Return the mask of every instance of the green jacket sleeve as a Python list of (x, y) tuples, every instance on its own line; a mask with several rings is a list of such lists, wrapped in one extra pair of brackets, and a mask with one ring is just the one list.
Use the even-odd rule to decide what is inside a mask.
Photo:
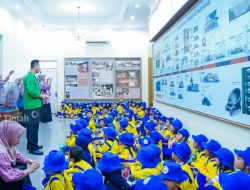
[(37, 84), (36, 86), (35, 81), (32, 81), (29, 77), (28, 80), (27, 78), (25, 82), (26, 84), (26, 89), (25, 89), (29, 95), (35, 98), (39, 98), (40, 96), (40, 92), (38, 87), (37, 89)]

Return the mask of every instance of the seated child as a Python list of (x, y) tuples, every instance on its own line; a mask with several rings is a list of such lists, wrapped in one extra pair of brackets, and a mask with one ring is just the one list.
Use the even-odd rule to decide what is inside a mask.
[(160, 171), (162, 171), (164, 162), (163, 161), (161, 157), (161, 152), (160, 148), (156, 145), (154, 144), (150, 144), (149, 147), (153, 149), (155, 151), (156, 155), (156, 159), (158, 160), (159, 164), (157, 165), (157, 169)]
[(143, 116), (143, 117), (139, 119), (139, 122), (137, 126), (137, 130), (139, 134), (139, 136), (144, 136), (145, 138), (146, 134), (145, 127), (144, 128), (145, 123), (149, 120), (149, 117), (147, 115)]
[(97, 166), (98, 168), (101, 172), (105, 179), (104, 180), (104, 184), (106, 185), (106, 189), (109, 190), (118, 190), (122, 189), (127, 190), (125, 189), (130, 189), (130, 185), (123, 179), (122, 174), (122, 170), (121, 172), (122, 167), (118, 155), (117, 155), (107, 152), (108, 153), (104, 153), (102, 159), (99, 160)]
[(157, 159), (155, 150), (148, 146), (141, 149), (137, 154), (136, 158), (138, 161), (134, 163), (130, 164), (130, 166), (131, 176), (135, 178), (136, 179), (144, 179), (150, 176), (151, 175), (157, 175), (161, 172), (157, 167), (159, 163), (159, 160)]
[(243, 151), (241, 150), (237, 150), (235, 149), (234, 151), (237, 156), (235, 162), (235, 164), (236, 168), (247, 173), (249, 176), (250, 174), (250, 147), (247, 148), (247, 149)]
[(151, 138), (146, 136), (147, 137), (138, 138), (138, 142), (136, 142), (136, 146), (138, 150), (140, 150), (144, 147), (149, 146), (149, 145), (154, 143), (152, 139)]
[(66, 138), (66, 151), (65, 149), (66, 153), (68, 151), (68, 147), (75, 146), (75, 140), (77, 136), (78, 131), (80, 131), (83, 127), (83, 125), (79, 122), (81, 121), (76, 120), (75, 122), (70, 124), (71, 131), (69, 136), (67, 137)]
[(118, 123), (118, 126), (119, 130), (123, 131), (124, 132), (128, 132), (134, 135), (134, 136), (138, 136), (137, 130), (135, 126), (135, 128), (130, 126), (129, 125), (129, 124), (126, 118), (121, 119)]
[(158, 131), (162, 131), (164, 128), (164, 126), (166, 126), (167, 117), (165, 116), (160, 116), (159, 118), (158, 125), (157, 131), (158, 129)]
[(163, 159), (162, 149), (163, 147), (162, 143), (163, 139), (163, 137), (161, 133), (157, 131), (153, 131), (150, 133), (150, 137), (153, 141), (155, 145), (156, 144), (160, 149), (161, 153), (161, 159)]
[(74, 147), (70, 147), (69, 156), (69, 160), (70, 162), (67, 170), (66, 171), (68, 175), (72, 174), (76, 172), (82, 172), (92, 168), (90, 164), (89, 164), (83, 160), (82, 161), (83, 155), (83, 151), (81, 147), (77, 146), (72, 146)]
[(87, 116), (89, 119), (89, 121), (88, 125), (93, 134), (96, 132), (96, 128), (95, 123), (92, 116), (93, 116), (93, 114), (92, 110), (87, 110)]
[(196, 186), (193, 174), (191, 169), (187, 162), (188, 162), (189, 158), (191, 154), (191, 150), (187, 143), (184, 141), (182, 142), (173, 144), (173, 147), (172, 158), (175, 162), (181, 166), (182, 170), (186, 172), (188, 174), (189, 180), (189, 186), (193, 188), (194, 189), (196, 189)]
[(174, 162), (168, 161), (170, 162), (165, 162), (163, 166), (163, 170), (162, 170), (160, 175), (159, 176), (163, 181), (168, 188), (170, 190), (195, 190), (190, 184), (188, 174), (184, 171), (182, 169), (180, 165)]
[(207, 137), (201, 134), (197, 135), (192, 135), (193, 141), (194, 141), (193, 143), (193, 147), (195, 151), (191, 156), (189, 162), (190, 165), (193, 166), (201, 164), (199, 163), (204, 163), (203, 159), (207, 159), (206, 158), (203, 146), (202, 147), (202, 143), (206, 143), (208, 141)]
[(157, 176), (152, 175), (147, 178), (143, 180), (141, 179), (142, 180), (137, 180), (136, 183), (133, 188), (135, 189), (133, 190), (154, 190), (152, 189), (159, 190), (168, 190), (167, 186), (164, 183), (161, 179), (161, 178)]
[(151, 120), (149, 120), (144, 124), (144, 128), (146, 132), (146, 136), (150, 136), (150, 134), (151, 132), (156, 130), (157, 125)]
[(66, 168), (67, 170), (68, 163), (65, 159), (65, 156), (63, 152), (55, 150), (52, 151), (51, 150), (47, 156), (46, 156), (44, 161), (44, 165), (43, 169), (46, 175), (42, 182), (45, 190), (61, 190), (66, 189), (67, 185), (66, 184), (66, 180), (64, 177), (63, 172)]
[(86, 171), (81, 173), (74, 173), (72, 179), (74, 185), (76, 190), (106, 190), (106, 188), (103, 182), (103, 178), (99, 171), (98, 171), (94, 169), (90, 169)]
[(96, 144), (96, 147), (97, 153), (101, 153), (102, 154), (97, 154), (97, 157), (101, 158), (103, 153), (108, 152), (115, 153), (113, 154), (118, 154), (119, 151), (118, 140), (116, 139), (117, 133), (115, 130), (109, 127), (105, 129), (103, 129), (103, 130), (105, 138), (105, 142), (102, 144)]
[(141, 118), (145, 115), (144, 109), (146, 108), (146, 102), (141, 102), (140, 108), (137, 110), (138, 117)]
[(194, 153), (194, 151), (193, 147), (190, 143), (189, 138), (190, 134), (189, 134), (188, 130), (183, 128), (183, 129), (178, 130), (175, 138), (175, 142), (180, 143), (178, 142), (182, 142), (184, 141), (188, 143), (186, 144), (188, 144), (190, 148), (192, 153)]

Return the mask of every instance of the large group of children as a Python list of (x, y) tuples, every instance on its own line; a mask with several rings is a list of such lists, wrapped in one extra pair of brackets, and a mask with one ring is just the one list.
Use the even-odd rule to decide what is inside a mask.
[(228, 148), (221, 147), (220, 143), (213, 139), (208, 139), (204, 134), (192, 135), (193, 143), (190, 143), (190, 134), (179, 119), (162, 115), (160, 111), (152, 107), (147, 107), (145, 102), (135, 102), (131, 100), (127, 102), (94, 102), (82, 103), (62, 102), (61, 108), (58, 112), (58, 117), (64, 117), (75, 118), (73, 122), (69, 125), (71, 131), (69, 135), (66, 139), (65, 145), (60, 145), (60, 150), (53, 150), (46, 156), (43, 169), (45, 174), (43, 184), (46, 190), (69, 190), (73, 189), (82, 190), (126, 190), (130, 189), (141, 190), (176, 190), (180, 189), (185, 190), (205, 189), (226, 190), (250, 190), (250, 148), (243, 150), (235, 150), (233, 154)]

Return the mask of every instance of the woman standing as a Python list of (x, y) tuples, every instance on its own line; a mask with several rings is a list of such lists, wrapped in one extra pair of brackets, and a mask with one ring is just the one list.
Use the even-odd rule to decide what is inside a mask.
[(51, 108), (50, 101), (51, 92), (50, 90), (51, 88), (52, 78), (47, 78), (47, 81), (44, 74), (39, 74), (38, 77), (38, 81), (40, 85), (41, 93), (42, 94), (46, 96), (45, 100), (44, 98), (43, 100), (43, 104), (41, 112), (41, 122), (46, 123), (51, 122), (52, 120)]
[[(22, 154), (16, 150), (16, 147), (19, 143), (19, 139), (26, 129), (16, 122), (8, 121), (2, 121), (0, 124), (0, 185), (1, 189), (10, 190), (23, 190), (25, 185), (31, 185), (31, 180), (30, 182), (29, 174), (33, 173), (37, 169), (39, 168), (39, 163), (35, 161), (28, 159)], [(27, 167), (28, 164), (28, 169)]]

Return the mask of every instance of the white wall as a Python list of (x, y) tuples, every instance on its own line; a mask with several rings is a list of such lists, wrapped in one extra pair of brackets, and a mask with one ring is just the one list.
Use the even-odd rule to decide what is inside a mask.
[(127, 30), (110, 30), (106, 29), (100, 30), (90, 30), (86, 29), (85, 34), (87, 36), (105, 36), (110, 39), (110, 45), (85, 45), (84, 42), (77, 42), (73, 35), (73, 32), (60, 28), (51, 30), (44, 28), (38, 28), (31, 25), (26, 25), (20, 20), (14, 18), (5, 11), (0, 11), (0, 32), (3, 36), (3, 43), (4, 47), (3, 58), (3, 73), (6, 75), (10, 69), (15, 69), (15, 77), (25, 75), (29, 69), (31, 59), (48, 60), (57, 60), (59, 65), (58, 68), (58, 88), (59, 102), (64, 98), (64, 58), (69, 57), (142, 57), (142, 78), (146, 79), (142, 81), (142, 98), (144, 101), (148, 101), (148, 82), (147, 78), (148, 66), (147, 62), (148, 58), (148, 34), (146, 29), (137, 31)]
[[(191, 134), (206, 134), (209, 138), (213, 138), (219, 141), (222, 145), (231, 149), (238, 148), (245, 148), (246, 146), (250, 146), (250, 129), (238, 126), (225, 122), (201, 115), (191, 112), (180, 109), (160, 103), (154, 101), (154, 106), (158, 108), (160, 111), (168, 116), (176, 117), (182, 120), (185, 128), (189, 130)], [(161, 29), (167, 22), (171, 17), (187, 0), (161, 0), (160, 4), (159, 4), (151, 18), (149, 22), (149, 27), (150, 39), (161, 30)]]

